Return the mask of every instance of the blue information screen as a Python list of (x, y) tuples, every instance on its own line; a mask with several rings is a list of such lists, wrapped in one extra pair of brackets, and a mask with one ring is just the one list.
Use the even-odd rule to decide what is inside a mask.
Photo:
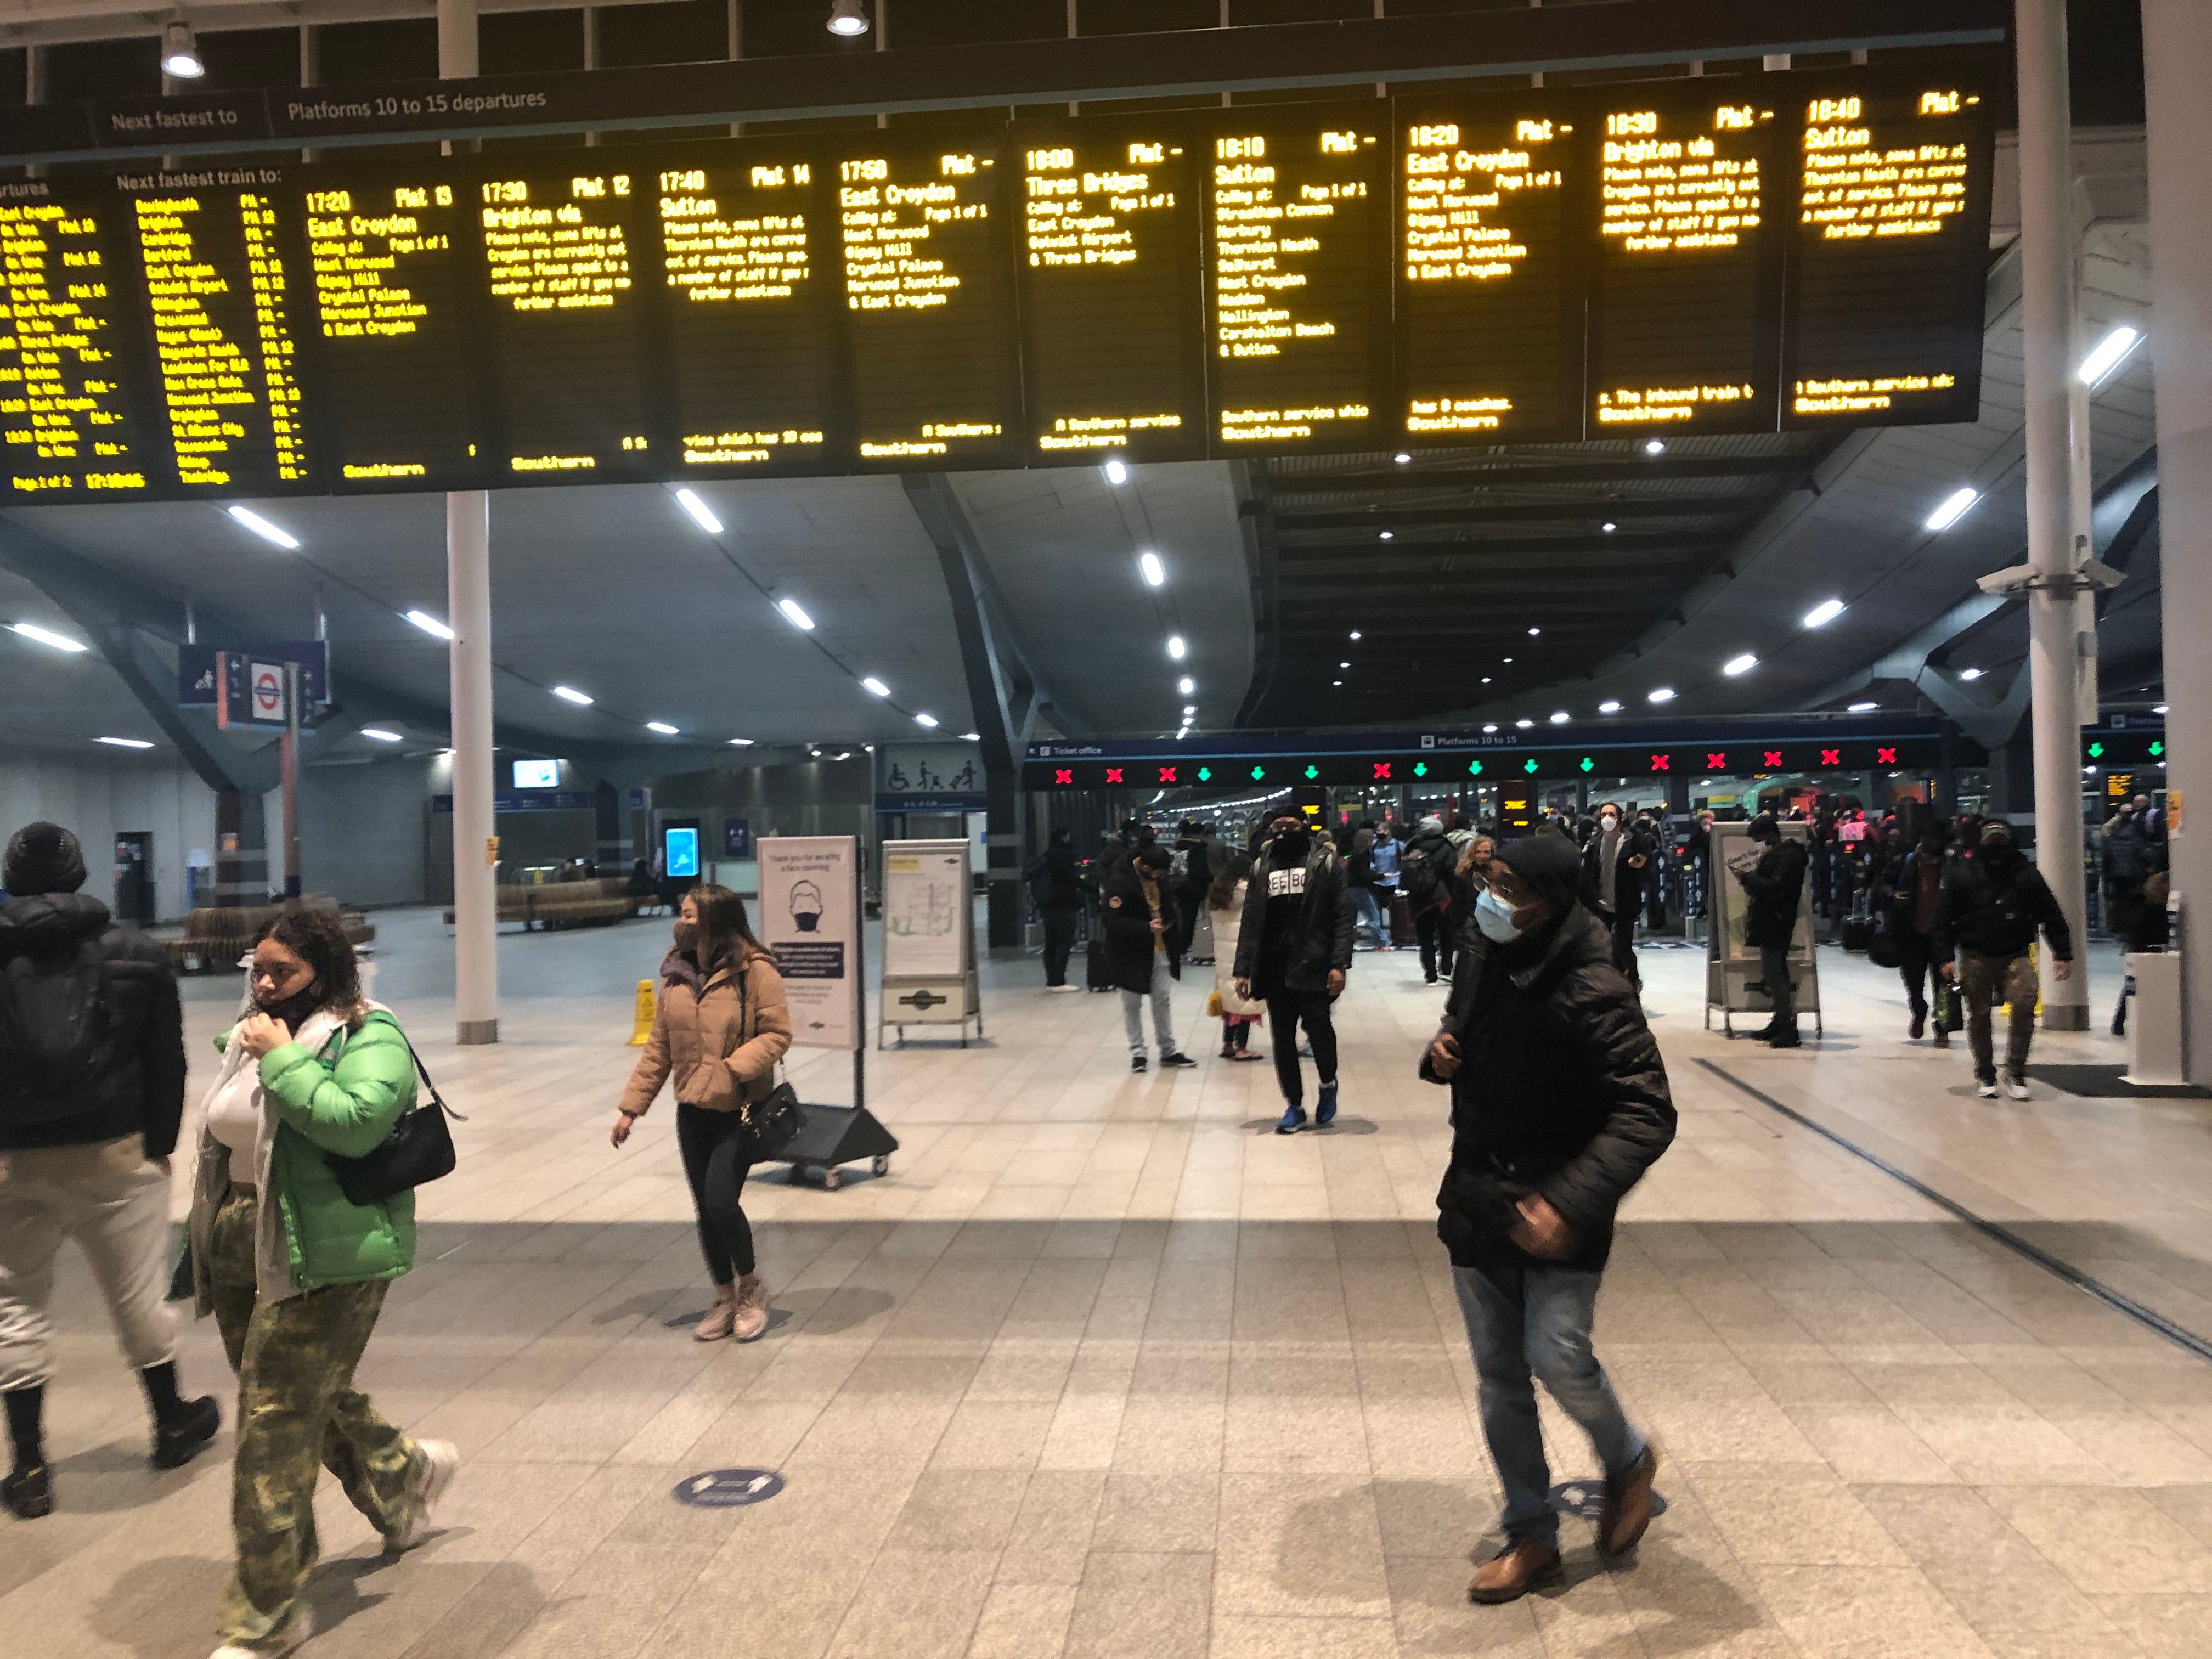
[(670, 878), (696, 878), (700, 874), (699, 832), (696, 828), (668, 828), (665, 832), (665, 872)]

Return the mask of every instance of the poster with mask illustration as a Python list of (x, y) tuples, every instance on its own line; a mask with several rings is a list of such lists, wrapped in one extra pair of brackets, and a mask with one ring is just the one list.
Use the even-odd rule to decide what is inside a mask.
[(795, 1046), (853, 1050), (861, 1042), (860, 953), (857, 842), (850, 836), (789, 837), (767, 836), (757, 840), (760, 938), (776, 953), (783, 976)]

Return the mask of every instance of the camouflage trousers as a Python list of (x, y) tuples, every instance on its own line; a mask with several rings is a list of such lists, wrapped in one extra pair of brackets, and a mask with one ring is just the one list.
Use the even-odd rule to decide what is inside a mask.
[(382, 1532), (389, 1533), (408, 1518), (425, 1465), (414, 1441), (384, 1419), (353, 1386), (354, 1373), (386, 1299), (384, 1282), (347, 1284), (317, 1288), (270, 1304), (258, 1304), (255, 1271), (256, 1197), (235, 1187), (222, 1201), (210, 1229), (209, 1271), (214, 1311), (228, 1358), (240, 1380), (233, 1507), (238, 1565), (222, 1597), (221, 1627), (226, 1640), (248, 1646), (279, 1635), (293, 1619), (318, 1556), (313, 1505), (319, 1463), (337, 1477), (352, 1504)]

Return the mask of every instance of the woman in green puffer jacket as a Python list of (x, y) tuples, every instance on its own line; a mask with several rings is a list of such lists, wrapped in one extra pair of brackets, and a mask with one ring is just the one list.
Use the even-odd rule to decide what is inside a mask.
[(392, 1550), (406, 1550), (428, 1534), (431, 1508), (459, 1462), (449, 1443), (413, 1440), (380, 1417), (352, 1380), (391, 1282), (411, 1268), (415, 1242), (413, 1194), (362, 1206), (346, 1199), (327, 1156), (359, 1157), (376, 1148), (416, 1099), (410, 1048), (390, 1012), (363, 997), (356, 957), (335, 914), (289, 907), (272, 922), (255, 947), (251, 972), (252, 1010), (218, 1042), (224, 1061), (207, 1097), (190, 1229), (198, 1309), (215, 1316), (240, 1386), (233, 1511), (239, 1563), (222, 1599), (222, 1659), (289, 1652), (313, 1632), (304, 1588), (317, 1556), (313, 1505), (319, 1465), (327, 1464)]

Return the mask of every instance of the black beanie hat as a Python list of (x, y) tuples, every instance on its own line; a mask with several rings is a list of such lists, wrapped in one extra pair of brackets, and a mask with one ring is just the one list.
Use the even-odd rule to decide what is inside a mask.
[(81, 847), (74, 835), (64, 827), (40, 820), (21, 827), (10, 839), (0, 864), (0, 884), (13, 896), (76, 892), (88, 877)]
[(1582, 854), (1571, 839), (1559, 835), (1538, 834), (1508, 841), (1498, 848), (1496, 857), (1515, 873), (1531, 893), (1564, 914), (1575, 903), (1581, 882)]

